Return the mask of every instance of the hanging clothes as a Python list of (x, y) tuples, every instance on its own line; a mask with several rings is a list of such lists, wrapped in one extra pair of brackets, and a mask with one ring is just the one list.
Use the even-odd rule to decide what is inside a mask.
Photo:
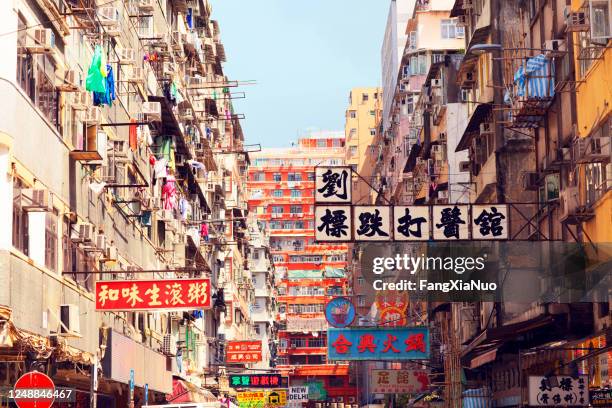
[(143, 211), (141, 214), (140, 220), (142, 225), (145, 226), (151, 226), (152, 212), (150, 211)]
[(102, 49), (100, 45), (96, 45), (94, 52), (94, 55), (91, 62), (86, 80), (86, 90), (94, 92), (106, 92), (105, 85), (106, 87), (106, 82), (104, 77), (101, 72), (102, 58)]
[(155, 178), (157, 179), (161, 178), (165, 178), (168, 176), (167, 171), (167, 162), (168, 162), (166, 158), (159, 158), (154, 164), (154, 170)]
[(138, 125), (134, 124), (138, 121), (132, 118), (130, 121), (132, 123), (129, 127), (129, 144), (130, 148), (133, 152), (137, 150), (138, 146)]
[(202, 238), (207, 242), (208, 242), (209, 238), (209, 232), (208, 227), (206, 223), (204, 223), (201, 225), (201, 229), (200, 233)]
[(116, 99), (114, 81), (114, 76), (112, 68), (110, 65), (107, 65), (105, 81), (105, 91), (101, 92), (93, 91), (93, 101), (95, 106), (105, 105), (112, 106), (112, 102)]
[(177, 193), (174, 176), (169, 176), (166, 182), (162, 188), (163, 209), (168, 210), (174, 210), (176, 206), (176, 191)]

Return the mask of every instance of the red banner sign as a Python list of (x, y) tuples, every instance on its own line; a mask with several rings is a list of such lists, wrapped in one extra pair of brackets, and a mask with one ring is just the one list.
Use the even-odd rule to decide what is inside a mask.
[(262, 341), (229, 341), (227, 345), (226, 362), (231, 363), (240, 363), (257, 362), (262, 361)]
[(119, 310), (123, 311), (167, 309), (202, 309), (211, 307), (210, 284), (210, 279), (174, 279), (172, 280), (140, 280), (118, 281), (102, 281), (96, 282), (96, 310)]

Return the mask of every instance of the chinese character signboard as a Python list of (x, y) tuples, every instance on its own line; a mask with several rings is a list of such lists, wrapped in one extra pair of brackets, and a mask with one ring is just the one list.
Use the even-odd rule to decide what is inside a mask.
[(328, 329), (328, 360), (416, 360), (429, 358), (429, 342), (428, 329), (424, 327), (404, 327), (400, 328), (346, 328), (342, 329), (332, 328)]
[(541, 376), (529, 376), (529, 406), (575, 406), (589, 406), (589, 401), (588, 376), (582, 375), (577, 378), (573, 378), (570, 376), (553, 376), (549, 377)]
[(354, 236), (356, 240), (365, 241), (387, 241), (391, 240), (391, 212), (390, 207), (382, 206), (383, 207), (369, 206), (354, 206)]
[(430, 222), (430, 208), (426, 206), (396, 206), (393, 211), (394, 219), (394, 236), (396, 241), (419, 241), (428, 240), (429, 238)]
[(351, 231), (352, 221), (351, 206), (315, 206), (315, 237), (316, 241), (345, 242), (351, 240)]
[(464, 240), (469, 238), (469, 210), (467, 205), (438, 205), (432, 207), (433, 218), (432, 222), (433, 226), (433, 236), (434, 240)]
[(315, 172), (315, 201), (321, 203), (350, 203), (352, 198), (351, 193), (351, 188), (352, 184), (351, 177), (351, 167), (316, 167)]
[(233, 388), (275, 388), (282, 385), (282, 378), (280, 374), (229, 374), (229, 385)]
[(402, 369), (398, 370), (389, 369), (385, 370), (375, 369), (371, 371), (370, 382), (370, 392), (378, 394), (413, 393), (420, 393), (426, 391), (429, 385), (429, 381), (427, 372), (423, 370)]
[(228, 341), (226, 349), (226, 363), (241, 363), (258, 362), (262, 360), (262, 341)]
[(408, 304), (408, 292), (403, 292), (377, 291), (375, 296), (375, 302), (376, 306), (379, 311), (379, 325), (386, 327), (390, 327), (405, 326), (407, 322), (406, 315), (406, 311)]
[(368, 206), (316, 203), (315, 208), (315, 242), (381, 241), (427, 241), (431, 240), (442, 241), (467, 240), (510, 240), (509, 221), (509, 206), (505, 204), (456, 204), (425, 206)]
[(612, 407), (612, 389), (592, 389), (589, 391), (590, 395), (591, 405), (594, 407)]
[(287, 330), (295, 332), (306, 332), (325, 331), (328, 326), (326, 319), (322, 318), (300, 318), (296, 317), (287, 320)]
[(472, 205), (472, 233), (473, 239), (481, 240), (492, 239), (508, 239), (508, 206), (488, 205)]
[(98, 281), (95, 286), (96, 300), (96, 310), (113, 310), (122, 311), (168, 309), (203, 309), (211, 307), (210, 286), (210, 279), (176, 279), (172, 280), (139, 280), (117, 281)]
[(286, 405), (287, 401), (287, 391), (284, 389), (274, 389), (276, 390), (266, 391), (238, 392), (237, 397), (240, 408), (261, 407), (281, 407)]
[(328, 302), (325, 309), (325, 316), (330, 325), (341, 328), (349, 326), (355, 318), (356, 314), (355, 308), (350, 299), (343, 297), (336, 297)]

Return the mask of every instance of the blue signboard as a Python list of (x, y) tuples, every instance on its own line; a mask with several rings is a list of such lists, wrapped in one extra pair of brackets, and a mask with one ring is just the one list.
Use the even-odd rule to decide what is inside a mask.
[(335, 297), (326, 304), (325, 315), (328, 322), (332, 326), (341, 328), (349, 326), (354, 320), (356, 315), (355, 308), (351, 300), (345, 297)]
[(424, 327), (406, 327), (388, 328), (381, 327), (377, 328), (329, 328), (327, 332), (328, 342), (328, 360), (413, 360), (428, 359), (430, 350), (428, 329)]

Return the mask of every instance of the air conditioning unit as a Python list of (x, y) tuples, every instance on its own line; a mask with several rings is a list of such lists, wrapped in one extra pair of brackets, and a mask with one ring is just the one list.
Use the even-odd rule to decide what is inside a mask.
[(106, 236), (103, 234), (97, 234), (96, 237), (95, 241), (96, 243), (95, 247), (101, 250), (105, 250), (106, 246)]
[(566, 51), (566, 44), (565, 40), (559, 39), (553, 40), (546, 40), (545, 43), (546, 57), (552, 57), (564, 55)]
[(178, 340), (176, 335), (174, 334), (165, 334), (163, 338), (163, 341), (161, 347), (161, 351), (162, 353), (167, 355), (172, 356), (176, 355), (177, 349), (177, 342)]
[(492, 123), (488, 122), (484, 122), (480, 123), (480, 135), (488, 135), (493, 133), (493, 127)]
[(41, 50), (48, 51), (52, 50), (55, 46), (55, 37), (54, 32), (50, 29), (33, 29), (27, 37), (26, 44), (26, 48), (33, 50), (31, 51)]
[(107, 247), (106, 245), (104, 256), (105, 260), (110, 261), (116, 261), (118, 258), (118, 251), (116, 246), (112, 245), (108, 245)]
[(134, 63), (136, 59), (135, 57), (135, 53), (134, 49), (130, 48), (119, 48), (117, 52), (118, 57), (119, 61), (119, 64), (126, 65), (132, 64)]
[(459, 171), (462, 172), (470, 172), (471, 170), (471, 163), (468, 161), (463, 161), (459, 162)]
[(144, 102), (142, 106), (142, 112), (147, 120), (161, 122), (161, 102)]
[(93, 101), (91, 92), (86, 91), (80, 91), (72, 94), (72, 103), (71, 105), (73, 109), (78, 110), (85, 110), (92, 105)]
[(560, 209), (561, 211), (560, 220), (563, 221), (567, 220), (573, 213), (574, 215), (579, 205), (580, 201), (579, 195), (579, 191), (577, 186), (573, 186), (571, 187), (567, 187), (560, 192)]
[(93, 224), (87, 223), (77, 224), (78, 230), (78, 235), (80, 240), (84, 242), (92, 242), (95, 238), (95, 227)]
[(60, 333), (69, 335), (72, 334), (80, 334), (80, 314), (78, 305), (70, 304), (60, 304), (60, 320), (62, 324), (60, 326)]
[(61, 90), (67, 91), (71, 88), (74, 88), (74, 90), (77, 90), (78, 74), (73, 70), (59, 70), (57, 76), (57, 87)]
[(29, 191), (31, 192), (32, 206), (34, 208), (38, 211), (53, 211), (53, 202), (52, 195), (49, 190), (45, 189), (33, 189)]
[(539, 188), (539, 183), (540, 177), (539, 173), (535, 172), (526, 172), (521, 176), (523, 177), (522, 181), (523, 187), (526, 190), (533, 191), (537, 191)]
[(95, 125), (99, 124), (101, 120), (101, 116), (102, 112), (100, 107), (96, 106), (88, 106), (84, 112), (84, 113), (82, 121), (87, 124), (90, 125)]
[(106, 26), (110, 26), (119, 24), (119, 12), (118, 8), (106, 6), (107, 7), (100, 7), (97, 12), (101, 25)]
[(144, 83), (144, 69), (141, 67), (132, 67), (128, 74), (127, 79), (129, 83)]
[(139, 10), (147, 12), (152, 12), (154, 9), (154, 0), (139, 0), (138, 6)]
[(589, 30), (590, 26), (585, 12), (568, 12), (566, 19), (566, 31), (571, 32), (585, 32)]
[(456, 26), (459, 27), (467, 27), (467, 16), (465, 15), (461, 15), (457, 17), (456, 22)]

